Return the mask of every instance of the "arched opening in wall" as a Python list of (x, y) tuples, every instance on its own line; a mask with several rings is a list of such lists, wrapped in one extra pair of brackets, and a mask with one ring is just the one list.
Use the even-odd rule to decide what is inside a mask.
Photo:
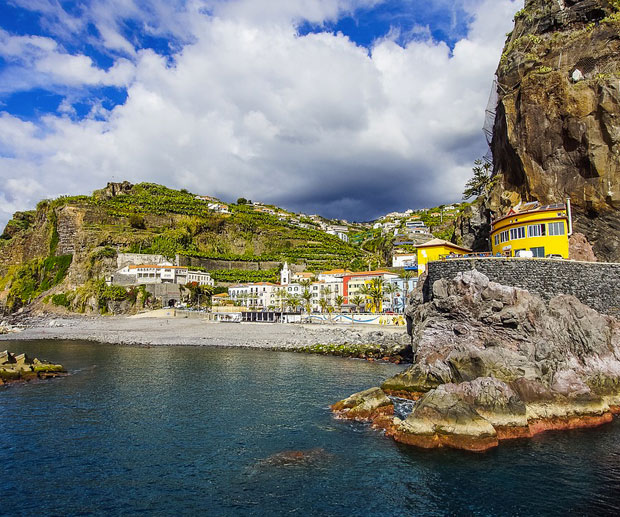
[(174, 299), (169, 299), (168, 303), (168, 307), (172, 308), (175, 307), (176, 303), (176, 300)]

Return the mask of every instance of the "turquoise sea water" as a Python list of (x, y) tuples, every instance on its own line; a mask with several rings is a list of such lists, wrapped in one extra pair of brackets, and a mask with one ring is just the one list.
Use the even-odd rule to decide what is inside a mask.
[[(534, 439), (506, 442), (485, 455), (445, 450), (423, 451), (400, 445), (363, 425), (333, 419), (327, 405), (352, 393), (377, 384), (404, 367), (345, 359), (272, 352), (184, 347), (136, 348), (76, 342), (3, 343), (0, 347), (63, 363), (72, 372), (69, 377), (0, 389), (0, 515), (8, 515), (382, 515), (617, 515), (620, 511), (620, 426), (617, 422), (601, 428), (540, 435)], [(304, 457), (287, 451), (307, 451)]]

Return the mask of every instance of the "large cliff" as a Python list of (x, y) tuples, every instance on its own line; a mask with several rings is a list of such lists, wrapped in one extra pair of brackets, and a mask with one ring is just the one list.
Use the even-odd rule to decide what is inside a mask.
[(543, 203), (556, 203), (570, 197), (574, 210), (575, 231), (585, 234), (600, 260), (620, 261), (620, 0), (526, 0), (524, 8), (516, 14), (514, 30), (509, 34), (497, 72), (498, 101), (493, 132), (492, 147), (495, 172), (498, 178), (487, 206), (496, 213), (502, 213), (521, 201), (537, 200)]

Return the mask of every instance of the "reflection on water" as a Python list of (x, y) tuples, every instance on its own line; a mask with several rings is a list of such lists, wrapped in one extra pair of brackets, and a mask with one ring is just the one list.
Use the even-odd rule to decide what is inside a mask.
[(377, 384), (404, 367), (344, 359), (271, 352), (174, 347), (144, 349), (73, 342), (6, 343), (8, 348), (64, 364), (73, 373), (67, 378), (0, 389), (0, 469), (3, 491), (0, 501), (1, 515), (71, 514), (240, 515), (471, 515), (594, 514), (617, 513), (620, 482), (620, 426), (616, 423), (597, 429), (540, 435), (532, 440), (508, 442), (484, 455), (452, 451), (422, 451), (397, 444), (364, 425), (332, 419), (327, 405), (352, 393)]

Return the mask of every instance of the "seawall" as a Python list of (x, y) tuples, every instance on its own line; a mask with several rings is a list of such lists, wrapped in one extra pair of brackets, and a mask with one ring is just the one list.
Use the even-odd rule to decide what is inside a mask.
[(489, 258), (462, 258), (432, 262), (428, 264), (428, 273), (423, 290), (425, 302), (432, 299), (432, 284), (442, 278), (452, 278), (458, 273), (475, 269), (488, 277), (491, 281), (524, 289), (537, 294), (546, 300), (561, 294), (573, 295), (583, 303), (600, 312), (618, 317), (620, 313), (620, 263), (599, 263), (544, 259), (530, 259), (489, 257)]

